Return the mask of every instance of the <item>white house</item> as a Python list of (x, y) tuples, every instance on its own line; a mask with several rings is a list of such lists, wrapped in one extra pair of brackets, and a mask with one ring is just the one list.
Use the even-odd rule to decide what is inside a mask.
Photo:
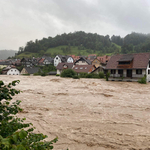
[(12, 68), (7, 71), (7, 75), (20, 75), (20, 71), (19, 70), (15, 68)]
[(71, 56), (67, 56), (57, 55), (54, 59), (54, 64), (55, 68), (59, 63), (64, 63), (65, 62), (69, 63), (73, 63), (74, 61), (72, 57)]

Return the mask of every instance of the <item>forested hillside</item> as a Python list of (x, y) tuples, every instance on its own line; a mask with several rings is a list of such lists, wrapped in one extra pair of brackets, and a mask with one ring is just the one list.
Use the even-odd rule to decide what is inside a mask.
[(0, 50), (0, 60), (3, 59), (7, 59), (9, 57), (15, 56), (15, 53), (17, 53), (17, 51), (11, 50)]
[(127, 35), (123, 38), (122, 38), (119, 36), (113, 36), (111, 37), (111, 41), (121, 46), (122, 46), (122, 50), (121, 52), (125, 54), (128, 53), (135, 53), (146, 52), (150, 52), (150, 34), (145, 34), (132, 32), (132, 33)]
[[(19, 53), (17, 54), (25, 53), (27, 54), (28, 52), (33, 53), (40, 53), (38, 54), (50, 53), (50, 50), (50, 49), (58, 47), (62, 50), (60, 51), (65, 54), (74, 54), (74, 50), (75, 48), (77, 52), (76, 54), (81, 53), (79, 52), (83, 50), (86, 51), (85, 54), (95, 53), (99, 54), (108, 53), (114, 53), (114, 52), (118, 53), (120, 50), (120, 49), (117, 45), (112, 43), (110, 39), (109, 35), (105, 36), (99, 35), (95, 33), (95, 34), (90, 33), (86, 33), (82, 31), (78, 31), (80, 32), (76, 32), (67, 34), (65, 33), (61, 35), (57, 35), (56, 37), (52, 38), (53, 37), (44, 38), (41, 40), (37, 40), (36, 38), (35, 42), (31, 41), (27, 42), (26, 46), (24, 48), (22, 47), (19, 48)], [(49, 52), (47, 52), (48, 50)], [(57, 50), (56, 51), (57, 53)]]
[(102, 55), (106, 54), (109, 55), (119, 53), (125, 53), (123, 54), (129, 53), (150, 52), (150, 34), (145, 34), (137, 33), (133, 32), (133, 33), (126, 35), (123, 39), (122, 37), (113, 35), (112, 37), (108, 37), (110, 36), (108, 35), (105, 36), (91, 33), (86, 33), (82, 31), (66, 34), (65, 32), (64, 34), (53, 37), (44, 38), (40, 40), (36, 39), (35, 41), (30, 41), (24, 46), (26, 47), (20, 47), (19, 50), (18, 55), (19, 57), (38, 56), (42, 56), (43, 54), (47, 54), (53, 56), (57, 54), (62, 54), (66, 55), (68, 54), (83, 55), (87, 55), (92, 53), (96, 53), (98, 55)]

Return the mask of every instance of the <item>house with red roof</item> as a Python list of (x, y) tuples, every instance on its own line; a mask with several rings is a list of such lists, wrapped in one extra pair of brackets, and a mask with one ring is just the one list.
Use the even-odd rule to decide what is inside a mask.
[(64, 69), (72, 69), (74, 64), (73, 63), (69, 63), (65, 62), (66, 63), (59, 63), (56, 68), (57, 70), (57, 74), (61, 74)]
[(110, 76), (109, 80), (121, 80), (122, 77), (124, 81), (137, 81), (146, 75), (147, 81), (148, 83), (150, 80), (150, 53), (138, 53), (136, 54), (128, 54), (116, 55), (112, 56), (106, 66), (105, 71), (106, 69), (109, 73), (110, 71)]
[(98, 56), (97, 58), (101, 63), (104, 67), (108, 62), (110, 60), (111, 56), (103, 55), (105, 56)]
[(75, 67), (74, 65), (72, 69), (77, 73), (90, 73), (96, 69), (97, 68), (93, 65), (75, 65)]

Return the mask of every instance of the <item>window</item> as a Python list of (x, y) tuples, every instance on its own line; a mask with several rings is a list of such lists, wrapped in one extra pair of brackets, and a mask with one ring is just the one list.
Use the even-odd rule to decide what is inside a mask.
[(149, 62), (149, 69), (150, 67), (150, 60)]
[(83, 67), (80, 67), (80, 69), (83, 69)]
[(58, 57), (55, 58), (58, 59)]
[(150, 70), (148, 70), (148, 74), (150, 74)]
[(142, 74), (142, 69), (137, 69), (136, 72), (136, 74)]
[(119, 71), (118, 69), (118, 74), (123, 74), (123, 70), (121, 68)]
[(87, 69), (87, 67), (84, 68)]
[(111, 70), (111, 74), (116, 74), (116, 70)]
[(119, 64), (130, 64), (129, 60), (128, 62), (119, 62)]
[(75, 69), (78, 69), (78, 67), (75, 67)]
[(15, 71), (16, 73), (16, 70)]

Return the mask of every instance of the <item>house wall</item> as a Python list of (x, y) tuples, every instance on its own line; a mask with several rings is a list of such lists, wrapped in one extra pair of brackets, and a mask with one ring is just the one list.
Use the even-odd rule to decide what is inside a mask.
[[(132, 77), (135, 78), (141, 78), (149, 71), (145, 72), (147, 71), (144, 69), (142, 69), (142, 74), (136, 74), (136, 69), (133, 69), (132, 72)], [(118, 74), (118, 70), (116, 70), (116, 74), (110, 74), (110, 77), (120, 77), (120, 74)], [(127, 71), (125, 68), (123, 71), (123, 77), (127, 77)], [(111, 70), (107, 70), (110, 72), (111, 72)], [(150, 79), (150, 74), (149, 77)], [(150, 69), (150, 68), (149, 67), (149, 69)]]
[(144, 69), (142, 69), (142, 74), (136, 74), (136, 70), (132, 70), (132, 77), (138, 78), (142, 78), (146, 73), (146, 70)]
[(84, 61), (79, 61), (74, 64), (76, 65), (88, 65), (88, 63), (86, 61), (82, 62)]
[(59, 56), (56, 56), (54, 59), (54, 64), (55, 68), (60, 62), (61, 64), (61, 60)]
[[(146, 71), (147, 82), (150, 82), (150, 74), (148, 74), (148, 70), (150, 70), (149, 65), (148, 63)], [(150, 60), (149, 59), (149, 61), (150, 61)]]
[(93, 60), (92, 65), (95, 65), (96, 67), (96, 68), (100, 66), (100, 61), (98, 59), (94, 59), (96, 60)]
[(0, 65), (0, 69), (7, 67), (7, 65)]
[(51, 62), (49, 62), (46, 58), (43, 63), (44, 64), (51, 64)]
[(67, 63), (73, 63), (74, 61), (72, 57), (70, 57), (67, 59)]
[(28, 73), (24, 67), (21, 72), (21, 74), (28, 74)]
[(100, 73), (98, 72), (104, 72), (103, 68), (100, 67), (100, 68), (94, 71), (93, 73), (98, 74)]
[(57, 74), (61, 74), (62, 70), (58, 70), (57, 68)]
[(20, 71), (19, 70), (15, 68), (11, 68), (7, 73), (7, 75), (20, 75)]

